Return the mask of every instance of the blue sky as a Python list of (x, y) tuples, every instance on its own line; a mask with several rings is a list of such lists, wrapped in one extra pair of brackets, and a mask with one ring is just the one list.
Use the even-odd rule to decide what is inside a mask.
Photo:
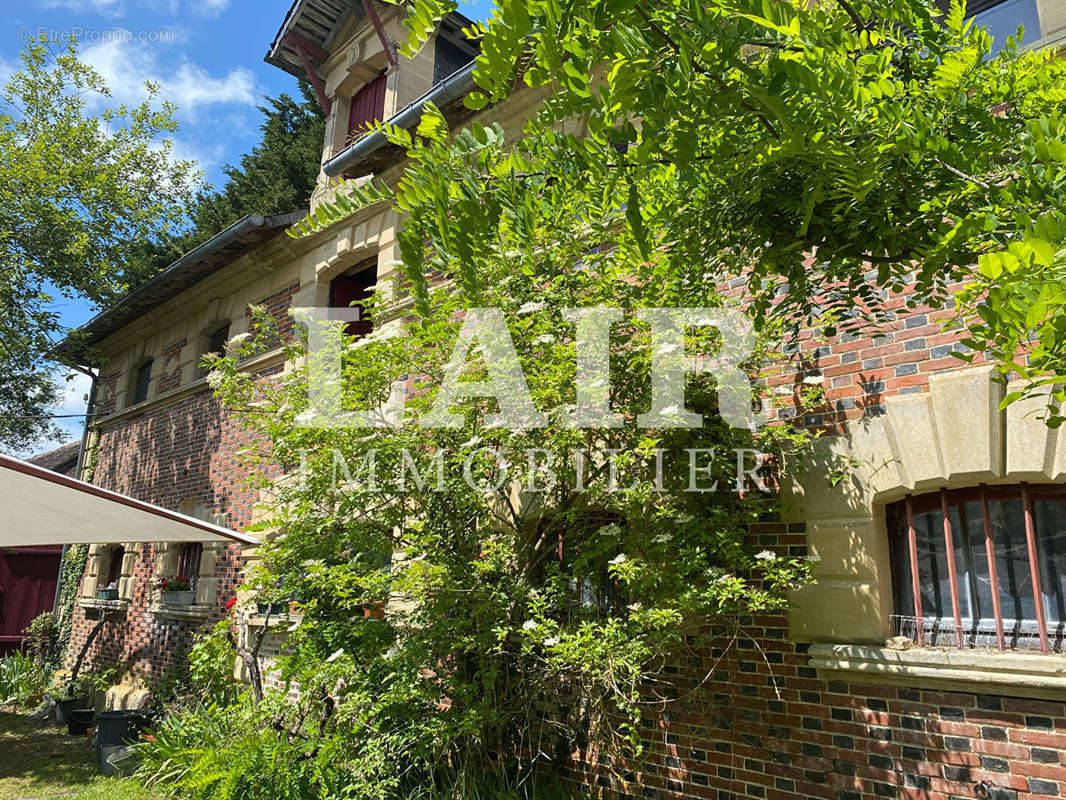
[[(296, 79), (261, 60), (290, 6), (290, 0), (23, 0), (17, 4), (8, 0), (0, 27), (0, 83), (17, 67), (19, 51), (28, 37), (44, 32), (54, 39), (78, 38), (82, 59), (93, 65), (107, 81), (117, 102), (139, 102), (144, 96), (145, 80), (159, 84), (161, 97), (176, 103), (179, 130), (175, 137), (177, 154), (198, 162), (207, 180), (217, 186), (223, 182), (222, 165), (235, 162), (257, 142), (261, 116), (256, 107), (267, 96), (298, 92)], [(83, 396), (87, 390), (87, 379), (80, 378), (70, 385), (60, 414), (84, 414)], [(56, 304), (65, 325), (78, 326), (94, 313), (85, 303), (64, 301)], [(475, 19), (486, 18), (493, 0), (460, 0), (460, 11)], [(81, 424), (77, 419), (58, 420), (71, 436), (80, 436)]]

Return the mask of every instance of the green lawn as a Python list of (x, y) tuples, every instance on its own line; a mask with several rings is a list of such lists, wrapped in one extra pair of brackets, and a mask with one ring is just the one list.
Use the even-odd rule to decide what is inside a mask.
[(55, 797), (76, 800), (157, 800), (159, 795), (145, 790), (133, 780), (103, 777), (97, 769), (95, 751), (86, 737), (69, 737), (65, 731), (53, 726), (43, 726), (5, 708), (0, 708), (0, 800), (50, 800)]

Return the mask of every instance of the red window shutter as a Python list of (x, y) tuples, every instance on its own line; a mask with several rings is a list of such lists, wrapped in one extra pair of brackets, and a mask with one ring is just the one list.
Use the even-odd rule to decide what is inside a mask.
[(349, 137), (363, 132), (371, 122), (382, 119), (384, 114), (384, 106), (386, 79), (386, 74), (382, 73), (376, 78), (368, 83), (353, 96), (350, 107), (348, 131)]
[[(358, 302), (369, 297), (371, 293), (370, 289), (376, 282), (376, 261), (372, 261), (369, 266), (364, 266), (351, 273), (337, 277), (331, 282), (330, 293), (330, 308), (345, 308), (356, 307), (362, 309)], [(373, 323), (367, 314), (357, 321), (349, 323), (345, 326), (345, 333), (354, 336), (361, 336), (369, 334), (373, 329)]]

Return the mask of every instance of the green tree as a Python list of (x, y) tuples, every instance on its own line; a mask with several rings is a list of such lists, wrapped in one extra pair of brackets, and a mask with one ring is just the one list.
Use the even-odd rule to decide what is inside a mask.
[[(745, 540), (748, 525), (774, 509), (774, 501), (746, 477), (745, 494), (737, 495), (737, 449), (771, 452), (777, 465), (802, 450), (811, 435), (784, 427), (734, 428), (722, 421), (714, 382), (706, 376), (690, 381), (687, 407), (708, 416), (702, 428), (674, 428), (637, 419), (650, 404), (651, 341), (639, 311), (646, 307), (724, 305), (700, 284), (679, 292), (657, 277), (668, 259), (628, 232), (620, 199), (587, 196), (540, 176), (530, 176), (497, 196), (490, 187), (543, 153), (540, 142), (521, 142), (511, 151), (499, 128), (475, 127), (452, 138), (439, 111), (426, 114), (416, 136), (392, 132), (412, 158), (395, 203), (409, 212), (411, 260), (452, 270), (441, 237), (455, 206), (480, 207), (479, 224), (494, 232), (491, 245), (465, 253), (478, 284), (422, 283), (415, 318), (396, 317), (385, 287), (370, 308), (377, 332), (355, 342), (331, 325), (331, 346), (311, 353), (298, 341), (286, 353), (295, 367), (274, 384), (243, 373), (242, 360), (273, 339), (268, 316), (259, 339), (243, 339), (211, 375), (225, 401), (266, 445), (253, 456), (294, 473), (277, 484), (262, 476), (277, 498), (269, 528), (285, 532), (263, 546), (263, 568), (251, 579), (263, 601), (299, 596), (304, 621), (292, 634), (286, 672), (310, 693), (344, 680), (337, 717), (358, 733), (346, 749), (363, 792), (394, 790), (435, 780), (431, 763), (514, 781), (529, 778), (535, 752), (568, 752), (585, 735), (610, 752), (634, 756), (642, 750), (636, 726), (672, 683), (669, 667), (682, 648), (744, 635), (745, 616), (784, 609), (788, 590), (807, 581), (809, 563), (753, 549)], [(454, 403), (457, 427), (431, 428), (461, 325), (479, 308), (502, 309), (534, 407), (550, 417), (544, 425), (530, 428), (499, 426), (486, 417), (522, 395)], [(611, 337), (607, 381), (618, 427), (571, 427), (564, 422), (579, 399), (574, 330), (564, 308), (611, 306), (621, 315)], [(374, 409), (391, 397), (393, 384), (410, 381), (403, 427), (354, 430), (319, 427), (307, 418), (309, 389), (326, 358), (344, 362), (339, 398), (343, 408)], [(690, 352), (718, 353), (723, 342), (713, 328), (700, 328), (687, 338)], [(773, 347), (766, 346), (748, 359), (751, 373), (773, 366)], [(471, 357), (463, 379), (484, 380), (490, 357)], [(693, 457), (713, 474), (691, 471)], [(509, 461), (504, 478), (494, 452)], [(433, 201), (445, 193), (453, 206)], [(369, 187), (366, 198), (385, 196)]]
[[(467, 102), (476, 108), (511, 94), (516, 74), (528, 85), (554, 87), (532, 130), (539, 136), (561, 120), (587, 123), (587, 137), (559, 138), (551, 160), (530, 166), (571, 181), (575, 191), (599, 192), (604, 186), (633, 184), (649, 246), (671, 245), (668, 279), (679, 283), (745, 275), (757, 318), (775, 315), (799, 324), (858, 327), (881, 315), (886, 294), (914, 285), (918, 299), (945, 308), (959, 288), (957, 321), (968, 330), (967, 345), (1029, 380), (1025, 393), (1047, 392), (1047, 421), (1060, 424), (1066, 368), (1066, 253), (1062, 210), (1066, 141), (1060, 110), (1066, 89), (1066, 64), (1052, 52), (1019, 52), (1013, 37), (993, 56), (990, 34), (966, 20), (965, 5), (954, 0), (947, 15), (925, 0), (829, 0), (812, 4), (787, 0), (596, 0), (588, 2), (502, 0), (486, 25), (476, 78), (481, 88)], [(456, 6), (449, 0), (418, 0), (409, 11), (410, 49), (418, 46), (440, 14)], [(673, 196), (653, 205), (643, 202), (643, 186), (664, 180), (676, 187)], [(630, 146), (621, 158), (614, 148)]]
[(227, 179), (221, 190), (205, 189), (198, 194), (190, 212), (191, 227), (163, 244), (158, 256), (162, 266), (202, 243), (247, 214), (266, 215), (291, 212), (306, 206), (317, 184), (324, 137), (324, 116), (310, 86), (300, 81), (301, 100), (285, 94), (265, 100), (269, 105), (258, 107), (264, 118), (260, 126), (261, 138), (249, 153), (242, 156), (238, 165), (227, 165), (222, 169)]
[(172, 158), (173, 106), (165, 102), (156, 107), (154, 89), (149, 86), (149, 98), (139, 106), (108, 106), (109, 90), (98, 74), (78, 60), (74, 43), (56, 55), (45, 41), (29, 43), (21, 55), (21, 69), (12, 76), (0, 97), (0, 396), (0, 447), (18, 450), (56, 431), (45, 415), (58, 399), (59, 388), (48, 353), (63, 332), (52, 302), (55, 297), (84, 298), (96, 305), (106, 305), (150, 273), (153, 265), (137, 243), (167, 235), (183, 223), (196, 174), (191, 163)]

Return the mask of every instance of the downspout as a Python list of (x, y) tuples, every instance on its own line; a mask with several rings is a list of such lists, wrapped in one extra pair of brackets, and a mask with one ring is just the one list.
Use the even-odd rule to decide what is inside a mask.
[[(473, 61), (436, 85), (426, 94), (406, 106), (386, 122), (387, 125), (403, 128), (411, 128), (419, 122), (426, 104), (433, 103), (439, 107), (445, 105), (466, 95), (476, 87), (473, 76), (477, 63)], [(323, 163), (322, 170), (329, 177), (340, 177), (346, 170), (362, 161), (388, 144), (387, 138), (379, 131), (375, 131), (360, 139), (336, 156)]]
[[(95, 404), (98, 382), (98, 375), (90, 369), (86, 369), (73, 364), (73, 368), (89, 376), (91, 380), (81, 442), (74, 476), (76, 480), (82, 480), (82, 474), (85, 464), (92, 417), (92, 410)], [(63, 564), (66, 558), (69, 545), (64, 544), (61, 553), (60, 566), (53, 606), (53, 621), (55, 621), (55, 615), (62, 590)]]

